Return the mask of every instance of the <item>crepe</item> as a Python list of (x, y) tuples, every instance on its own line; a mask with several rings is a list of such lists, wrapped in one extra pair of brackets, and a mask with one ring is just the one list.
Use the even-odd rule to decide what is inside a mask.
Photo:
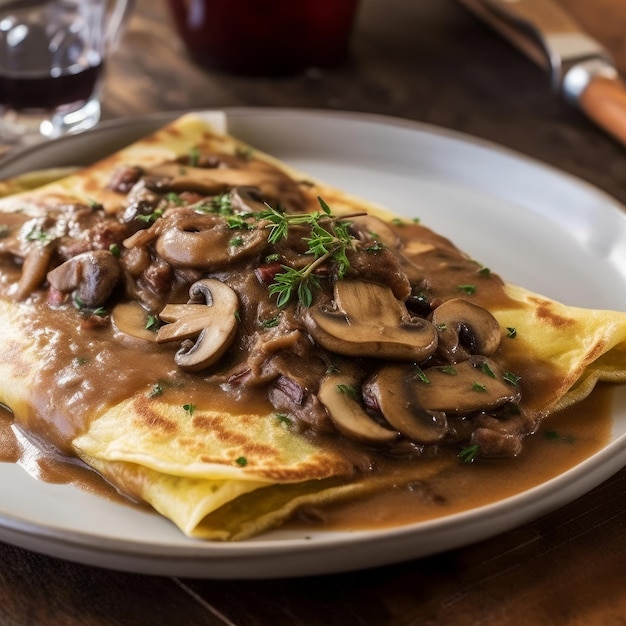
[[(422, 481), (458, 461), (455, 455), (427, 455), (422, 451), (448, 445), (456, 451), (471, 444), (486, 451), (494, 437), (505, 455), (509, 440), (519, 445), (544, 417), (586, 397), (598, 381), (626, 381), (626, 314), (568, 307), (503, 281), (457, 251), (451, 242), (420, 225), (404, 223), (396, 231), (374, 233), (365, 213), (382, 229), (395, 220), (392, 213), (311, 178), (227, 134), (223, 115), (187, 114), (156, 133), (87, 168), (56, 181), (0, 199), (10, 235), (2, 251), (2, 295), (0, 299), (0, 401), (12, 409), (17, 425), (42, 445), (82, 460), (131, 498), (148, 503), (188, 535), (218, 540), (239, 540), (282, 524), (304, 506), (360, 497), (398, 484), (398, 474), (372, 473), (372, 459), (381, 460), (387, 448), (412, 442), (403, 476)], [(96, 248), (108, 258), (115, 229), (90, 224), (88, 239), (76, 223), (94, 218), (85, 207), (93, 207), (104, 216), (126, 215), (157, 192), (134, 179), (120, 182), (115, 173), (123, 165), (169, 182), (198, 175), (198, 155), (215, 153), (251, 160), (256, 168), (236, 189), (269, 176), (268, 196), (246, 198), (257, 207), (277, 205), (276, 193), (304, 213), (332, 208), (332, 216), (350, 216), (369, 254), (384, 255), (397, 244), (385, 239), (398, 237), (399, 260), (378, 255), (376, 264), (357, 270), (367, 277), (365, 289), (358, 276), (319, 279), (336, 285), (314, 292), (309, 306), (292, 302), (272, 318), (277, 289), (259, 304), (249, 302), (271, 262), (259, 261), (269, 242), (252, 240), (272, 224), (236, 225), (237, 244), (228, 230), (229, 264), (200, 267), (194, 252), (182, 245), (171, 252), (167, 239), (216, 230), (211, 226), (178, 227), (174, 220), (199, 220), (207, 224), (224, 217), (197, 215), (210, 185), (216, 186), (211, 197), (220, 198), (230, 183), (185, 183), (192, 191), (170, 191), (168, 213), (146, 212), (143, 227), (124, 237), (123, 277), (103, 300), (85, 303), (76, 295), (87, 268), (74, 269), (75, 284), (52, 273), (60, 255), (69, 260)], [(504, 335), (490, 354), (458, 356), (466, 349), (456, 345), (445, 350), (446, 324), (431, 322), (432, 310), (420, 318), (412, 308), (412, 324), (436, 330), (438, 345), (422, 358), (398, 355), (396, 344), (407, 340), (350, 341), (367, 323), (347, 303), (353, 292), (380, 304), (381, 316), (420, 298), (415, 286), (426, 284), (420, 258), (447, 254), (467, 271), (475, 264), (479, 289), (454, 298), (433, 290), (431, 309), (449, 300), (468, 300), (491, 314)], [(199, 306), (197, 292), (186, 305), (187, 288), (208, 278), (211, 292), (202, 306), (216, 298), (217, 282), (232, 286), (244, 316), (229, 332), (229, 343), (217, 361), (198, 370), (176, 366), (175, 353), (181, 341), (158, 340), (143, 329), (127, 330), (114, 312), (117, 300), (135, 307), (129, 285), (141, 292), (141, 310), (161, 315), (162, 328), (173, 328), (182, 310), (165, 306)], [(438, 380), (471, 362), (475, 390), (482, 392), (498, 369), (500, 394), (492, 407), (460, 411), (445, 405), (450, 397), (428, 399), (430, 381), (420, 378), (428, 419), (439, 427), (421, 436), (386, 413), (380, 417), (388, 377), (404, 377), (410, 366)], [(343, 378), (336, 379), (346, 390), (355, 379), (363, 383), (363, 398), (358, 404), (342, 404), (338, 410), (379, 416), (369, 435), (345, 422), (314, 381), (332, 379), (336, 356)], [(322, 332), (328, 310), (342, 298), (346, 332), (339, 339), (331, 328)], [(253, 269), (232, 277), (231, 266), (244, 267), (236, 247), (255, 253)], [(158, 291), (157, 277), (174, 265), (176, 272), (167, 293)], [(45, 217), (66, 206), (74, 207), (50, 226)], [(297, 242), (283, 254), (283, 263), (301, 267), (293, 252)], [(253, 319), (277, 325), (245, 334)], [(281, 336), (283, 310), (296, 318)], [(311, 365), (305, 361), (311, 342), (320, 346)], [(228, 157), (220, 167), (206, 170), (219, 178), (219, 169), (231, 171)], [(149, 273), (137, 258), (150, 249)], [(294, 387), (304, 396), (292, 411)], [(258, 219), (247, 211), (227, 218)], [(42, 276), (30, 267), (43, 265), (49, 274)], [(381, 365), (379, 370), (362, 363), (372, 358)], [(62, 242), (51, 251), (50, 238)], [(353, 254), (352, 266), (362, 262)]]

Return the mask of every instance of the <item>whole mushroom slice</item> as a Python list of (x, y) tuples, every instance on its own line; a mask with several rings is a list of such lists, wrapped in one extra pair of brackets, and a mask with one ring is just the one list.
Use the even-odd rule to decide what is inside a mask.
[(340, 433), (351, 439), (370, 445), (381, 445), (390, 444), (398, 438), (398, 433), (377, 423), (372, 417), (368, 415), (356, 396), (356, 391), (359, 387), (355, 378), (335, 373), (326, 376), (321, 382), (318, 397), (326, 409), (333, 424)]
[(435, 309), (432, 316), (432, 321), (439, 334), (439, 352), (451, 363), (456, 363), (467, 359), (472, 353), (487, 356), (492, 355), (500, 345), (502, 332), (498, 322), (488, 310), (467, 300), (456, 298), (444, 302)]
[[(237, 295), (227, 284), (215, 279), (204, 279), (193, 284), (190, 289), (190, 301), (186, 304), (167, 304), (159, 315), (161, 320), (168, 323), (159, 329), (156, 339), (157, 343), (183, 341), (175, 356), (175, 362), (183, 370), (193, 372), (204, 370), (212, 366), (221, 358), (231, 345), (237, 330), (237, 315), (239, 304)], [(197, 302), (201, 297), (205, 303)]]
[(489, 412), (499, 408), (505, 404), (518, 402), (522, 396), (519, 388), (504, 380), (498, 367), (493, 361), (484, 357), (472, 356), (469, 360), (458, 363), (453, 366), (427, 368), (426, 373), (429, 383), (413, 384), (413, 391), (420, 405), (432, 411), (442, 411), (449, 415), (469, 415), (480, 412)]
[(403, 302), (397, 299), (388, 286), (359, 280), (346, 279), (335, 282), (333, 305), (324, 304), (310, 307), (304, 311), (303, 318), (307, 329), (316, 342), (331, 352), (351, 356), (373, 357), (406, 361), (423, 361), (437, 349), (437, 333), (435, 328), (428, 320), (410, 316)]
[(426, 444), (432, 444), (441, 440), (446, 434), (448, 429), (447, 418), (444, 412), (428, 410), (422, 405), (416, 392), (416, 386), (425, 384), (417, 378), (414, 366), (399, 364), (383, 366), (364, 386), (364, 393), (367, 397), (366, 401), (368, 405), (376, 406), (389, 424), (407, 438), (417, 443)]
[(159, 256), (175, 267), (182, 268), (201, 269), (207, 271), (215, 271), (234, 261), (253, 256), (262, 250), (266, 243), (268, 235), (266, 229), (232, 230), (220, 216), (184, 215), (179, 219), (165, 220), (161, 227), (161, 232), (157, 240), (155, 248)]

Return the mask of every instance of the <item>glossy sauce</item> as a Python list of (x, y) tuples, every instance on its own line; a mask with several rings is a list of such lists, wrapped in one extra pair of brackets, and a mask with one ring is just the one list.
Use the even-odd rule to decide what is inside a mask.
[[(510, 459), (479, 459), (470, 464), (463, 464), (449, 452), (449, 466), (428, 479), (411, 483), (406, 477), (412, 470), (400, 462), (395, 469), (409, 486), (384, 490), (365, 499), (331, 505), (322, 509), (308, 509), (301, 512), (299, 520), (290, 523), (291, 527), (306, 528), (322, 524), (325, 529), (346, 530), (381, 528), (407, 524), (445, 516), (488, 504), (514, 495), (538, 485), (568, 470), (601, 449), (610, 439), (613, 402), (613, 388), (607, 384), (600, 384), (584, 401), (546, 419), (535, 434), (526, 439), (523, 451), (518, 457)], [(422, 458), (413, 462), (413, 470), (418, 472)], [(425, 465), (436, 461), (423, 458)]]
[[(397, 474), (402, 487), (385, 489), (363, 499), (302, 510), (296, 519), (286, 525), (293, 528), (314, 528), (320, 525), (329, 530), (349, 530), (382, 528), (408, 524), (449, 515), (491, 503), (512, 496), (542, 483), (564, 472), (595, 453), (609, 441), (612, 423), (613, 389), (609, 384), (599, 384), (591, 395), (580, 403), (550, 417), (542, 423), (537, 433), (527, 438), (523, 452), (517, 458), (480, 460), (464, 465), (450, 452), (436, 457), (393, 463), (386, 470)], [(33, 478), (55, 484), (72, 484), (81, 489), (115, 501), (143, 507), (121, 494), (95, 472), (78, 460), (44, 451), (15, 429), (12, 413), (0, 408), (0, 462), (19, 463)], [(443, 459), (446, 468), (425, 480), (411, 480), (411, 474), (432, 466), (439, 467)]]

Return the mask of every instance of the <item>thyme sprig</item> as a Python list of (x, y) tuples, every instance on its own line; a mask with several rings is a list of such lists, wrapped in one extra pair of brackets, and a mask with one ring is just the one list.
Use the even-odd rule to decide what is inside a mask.
[(320, 287), (315, 271), (329, 261), (335, 263), (338, 279), (343, 279), (350, 268), (347, 252), (355, 248), (355, 239), (349, 234), (350, 218), (365, 214), (358, 213), (342, 217), (334, 216), (329, 206), (322, 198), (317, 198), (322, 210), (304, 214), (286, 214), (278, 208), (269, 207), (259, 215), (260, 219), (266, 221), (270, 232), (268, 239), (269, 243), (276, 244), (287, 237), (292, 226), (301, 226), (310, 229), (310, 236), (302, 238), (309, 245), (306, 254), (313, 255), (313, 259), (299, 270), (282, 264), (282, 272), (277, 273), (269, 289), (270, 295), (275, 295), (277, 304), (282, 309), (296, 296), (299, 302), (307, 307), (311, 305), (313, 298), (313, 289)]

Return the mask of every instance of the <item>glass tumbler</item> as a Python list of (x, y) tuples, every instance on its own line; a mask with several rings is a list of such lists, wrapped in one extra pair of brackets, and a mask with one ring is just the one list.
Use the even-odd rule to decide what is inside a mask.
[(107, 56), (130, 12), (132, 0), (0, 0), (0, 144), (27, 144), (85, 130), (94, 126), (100, 119), (100, 97)]

